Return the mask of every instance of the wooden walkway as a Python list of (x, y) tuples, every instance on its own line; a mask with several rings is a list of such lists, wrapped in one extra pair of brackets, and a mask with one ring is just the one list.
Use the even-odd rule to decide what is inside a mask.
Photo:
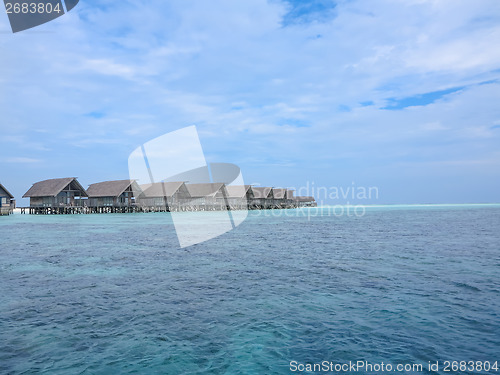
[(121, 213), (138, 213), (161, 212), (191, 212), (214, 211), (227, 211), (250, 210), (277, 209), (290, 209), (297, 208), (295, 204), (289, 205), (257, 205), (251, 204), (247, 207), (232, 205), (225, 206), (223, 205), (193, 205), (185, 204), (180, 206), (140, 206), (140, 205), (120, 207), (107, 206), (95, 207), (78, 206), (58, 207), (19, 207), (21, 214), (40, 215), (57, 215), (80, 214), (98, 214)]
[(139, 207), (111, 207), (105, 206), (107, 207), (20, 207), (21, 214), (42, 215), (61, 214), (59, 215), (70, 214), (86, 214), (109, 213), (123, 213), (142, 212)]
[(0, 216), (7, 216), (13, 213), (13, 209), (10, 207), (0, 207)]

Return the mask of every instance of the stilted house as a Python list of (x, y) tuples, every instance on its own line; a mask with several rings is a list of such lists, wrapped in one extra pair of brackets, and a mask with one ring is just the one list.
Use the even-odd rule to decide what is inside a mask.
[(226, 210), (228, 205), (227, 200), (228, 193), (224, 183), (200, 183), (196, 184), (186, 184), (190, 197), (189, 203), (187, 203), (187, 210), (199, 210), (203, 211), (210, 210)]
[(117, 180), (115, 181), (107, 181), (89, 185), (87, 192), (89, 199), (89, 207), (96, 212), (127, 212), (136, 207), (136, 197), (143, 192), (135, 180)]
[(226, 187), (228, 195), (228, 203), (231, 210), (240, 209), (247, 209), (251, 203), (254, 198), (253, 190), (251, 185), (227, 185)]
[(15, 207), (15, 200), (13, 195), (1, 184), (0, 185), (0, 215), (7, 215), (12, 214)]
[(281, 188), (274, 188), (272, 189), (273, 197), (273, 208), (284, 208), (286, 207), (286, 203), (287, 189)]
[(184, 209), (184, 205), (188, 203), (191, 197), (187, 188), (184, 182), (160, 182), (141, 186), (143, 191), (139, 198), (138, 203), (144, 210), (151, 211), (179, 211)]
[(23, 195), (23, 198), (30, 198), (30, 207), (66, 207), (83, 206), (83, 199), (88, 197), (87, 193), (83, 187), (75, 177), (67, 177), (65, 178), (55, 178), (34, 183), (32, 187)]
[(297, 207), (317, 207), (317, 202), (316, 202), (314, 197), (310, 196), (296, 196), (294, 199), (295, 203)]
[(273, 204), (273, 198), (274, 200), (273, 192), (271, 187), (254, 187), (253, 185), (252, 190), (254, 194), (254, 197), (251, 202), (251, 208), (256, 209), (263, 209), (272, 208)]
[(73, 213), (75, 207), (82, 207), (86, 205), (88, 195), (86, 191), (74, 176), (66, 178), (60, 178), (41, 181), (34, 184), (23, 196), (23, 198), (30, 198), (30, 213)]

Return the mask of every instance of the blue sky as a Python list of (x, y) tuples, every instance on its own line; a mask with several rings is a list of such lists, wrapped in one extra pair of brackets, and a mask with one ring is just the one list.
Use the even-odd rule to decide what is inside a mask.
[(84, 186), (98, 181), (128, 178), (127, 158), (137, 146), (165, 133), (190, 125), (197, 125), (208, 161), (239, 164), (247, 183), (300, 187), (308, 182), (327, 187), (377, 186), (380, 198), (370, 203), (451, 203), (500, 202), (500, 2), (496, 0), (318, 1), (243, 0), (205, 1), (82, 1), (63, 17), (33, 29), (12, 35), (5, 12), (0, 15), (0, 167), (0, 181), (19, 198), (34, 182), (48, 178), (77, 176)]

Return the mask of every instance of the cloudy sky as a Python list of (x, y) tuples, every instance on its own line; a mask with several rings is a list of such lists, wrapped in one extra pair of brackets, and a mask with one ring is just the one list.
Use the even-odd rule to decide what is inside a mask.
[(12, 34), (5, 11), (0, 14), (0, 181), (19, 199), (32, 183), (47, 178), (76, 176), (84, 186), (99, 181), (128, 178), (127, 158), (134, 149), (153, 138), (186, 126), (197, 125), (207, 161), (235, 163), (241, 167), (246, 182), (270, 186), (322, 186), (326, 187), (375, 186), (380, 190), (378, 200), (366, 203), (437, 203), (500, 202), (500, 0), (354, 0), (350, 1), (316, 0), (308, 2), (293, 0), (216, 0), (82, 1), (65, 16), (33, 29)]

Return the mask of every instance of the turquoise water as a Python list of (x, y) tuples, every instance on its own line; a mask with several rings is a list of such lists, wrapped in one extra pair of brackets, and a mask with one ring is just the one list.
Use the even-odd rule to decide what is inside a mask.
[(0, 374), (292, 374), (290, 363), (340, 362), (364, 360), (372, 363), (421, 364), (426, 374), (429, 361), (441, 361), (438, 374), (469, 373), (473, 371), (446, 372), (441, 364), (445, 361), (500, 361), (500, 206), (418, 206), (368, 207), (363, 216), (336, 214), (328, 209), (305, 209), (295, 212), (251, 212), (249, 218), (236, 229), (209, 241), (180, 250), (168, 213), (50, 216), (17, 215), (0, 218), (1, 241), (0, 267)]

